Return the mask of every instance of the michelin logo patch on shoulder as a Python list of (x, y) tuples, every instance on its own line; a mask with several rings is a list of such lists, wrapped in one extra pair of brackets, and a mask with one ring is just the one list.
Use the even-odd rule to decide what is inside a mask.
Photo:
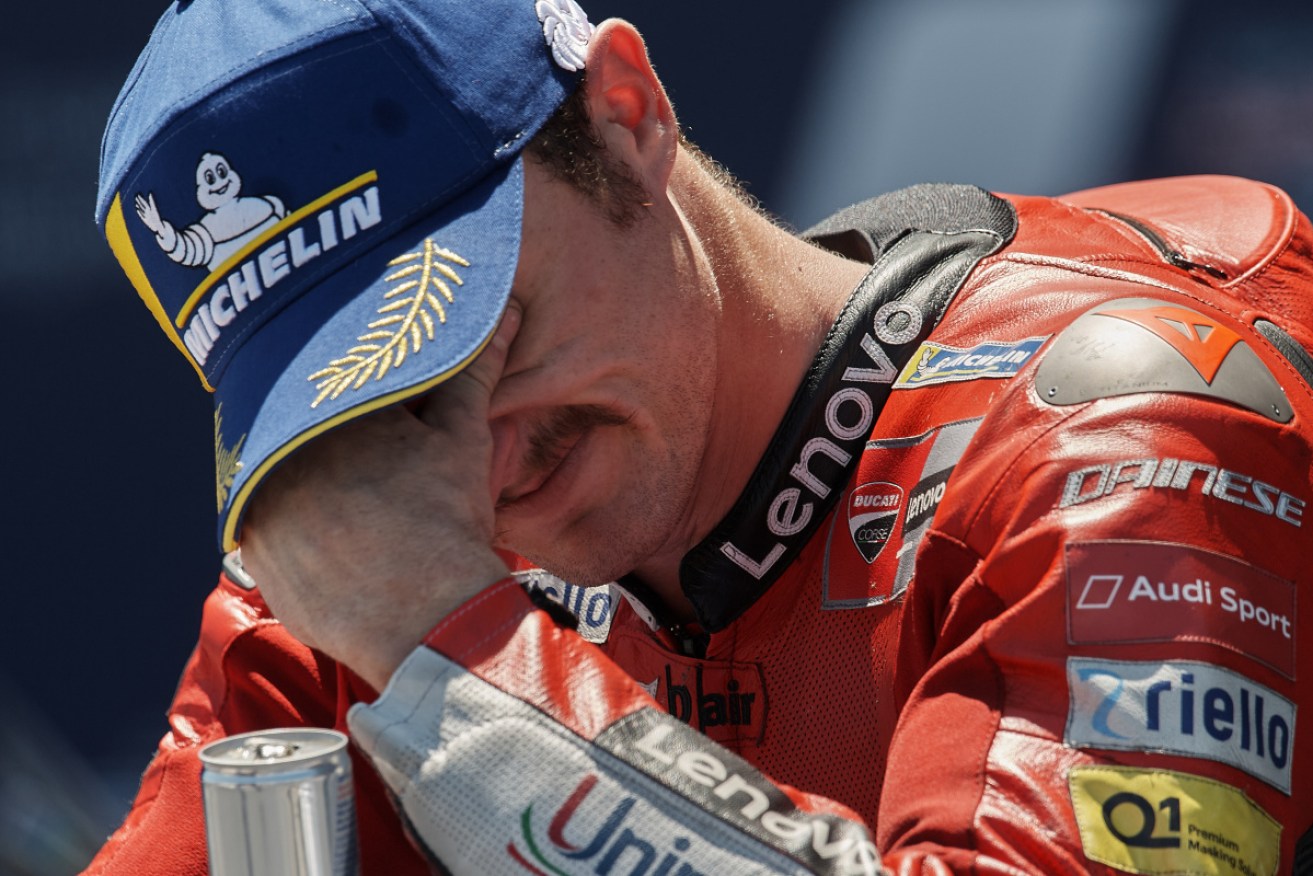
[(1033, 357), (1050, 336), (1045, 335), (1012, 342), (986, 341), (969, 348), (956, 347), (930, 342), (923, 343), (893, 384), (895, 389), (909, 389), (951, 382), (970, 381), (985, 378), (1010, 378), (1016, 375)]

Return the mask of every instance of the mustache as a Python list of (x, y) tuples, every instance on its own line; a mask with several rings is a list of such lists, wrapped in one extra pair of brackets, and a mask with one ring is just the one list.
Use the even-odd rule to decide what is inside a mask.
[(622, 425), (630, 421), (630, 417), (598, 405), (587, 404), (566, 406), (556, 409), (534, 428), (528, 437), (521, 476), (517, 481), (520, 487), (512, 486), (502, 492), (497, 501), (499, 507), (524, 495), (526, 485), (532, 485), (530, 489), (537, 489), (545, 479), (561, 462), (585, 432), (596, 427)]
[(586, 404), (567, 406), (556, 411), (545, 421), (535, 428), (528, 440), (529, 446), (524, 466), (531, 472), (541, 473), (559, 464), (565, 449), (575, 439), (591, 428), (623, 425), (629, 422), (630, 417), (599, 405)]

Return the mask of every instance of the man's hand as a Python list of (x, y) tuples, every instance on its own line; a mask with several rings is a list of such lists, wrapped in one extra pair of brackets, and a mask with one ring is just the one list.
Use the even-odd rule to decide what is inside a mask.
[(273, 612), (296, 637), (347, 665), (381, 691), (393, 671), (435, 623), (473, 595), (507, 574), (507, 568), (492, 549), (494, 510), (491, 488), (492, 441), (487, 409), (521, 316), (513, 302), (489, 346), (470, 367), (412, 405), (391, 407), (343, 425), (298, 451), (256, 491), (242, 529), (242, 559)]

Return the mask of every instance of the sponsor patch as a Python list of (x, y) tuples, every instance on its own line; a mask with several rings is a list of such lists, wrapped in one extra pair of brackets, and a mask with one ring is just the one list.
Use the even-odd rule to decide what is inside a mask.
[[(797, 809), (787, 794), (743, 758), (713, 743), (685, 725), (656, 710), (646, 709), (630, 714), (605, 729), (594, 742), (721, 821), (793, 858), (805, 872), (839, 876), (884, 873), (879, 854), (862, 824), (829, 814), (809, 813)], [(641, 866), (619, 872), (649, 873), (647, 867)], [(683, 871), (657, 869), (650, 872), (675, 875)], [(613, 872), (599, 867), (591, 872)], [(713, 870), (697, 870), (710, 876)], [(654, 864), (656, 855), (645, 860)], [(748, 871), (719, 870), (723, 873)]]
[(1169, 458), (1140, 458), (1090, 465), (1068, 473), (1057, 507), (1066, 508), (1096, 500), (1115, 494), (1150, 488), (1183, 491), (1240, 506), (1262, 515), (1273, 517), (1297, 528), (1301, 527), (1307, 501), (1275, 486), (1241, 473), (1205, 463)]
[(701, 660), (681, 657), (659, 647), (646, 637), (618, 635), (612, 644), (612, 654), (671, 715), (719, 743), (741, 747), (759, 744), (764, 733), (767, 704), (763, 671), (758, 663)]
[(847, 502), (849, 530), (855, 546), (867, 563), (873, 563), (892, 536), (894, 527), (898, 523), (903, 501), (903, 489), (897, 485), (883, 482), (861, 484), (849, 496)]
[[(437, 860), (466, 862), (468, 871), (481, 873), (598, 874), (664, 876), (717, 876), (721, 874), (803, 872), (841, 876), (877, 876), (880, 860), (863, 827), (836, 817), (799, 812), (787, 795), (744, 761), (657, 709), (642, 709), (601, 730), (596, 741), (583, 737), (579, 728), (560, 724), (548, 712), (505, 692), (430, 649), (418, 647), (399, 668), (390, 689), (371, 704), (359, 704), (348, 717), (353, 737), (391, 774), (400, 795), (419, 802), (411, 813)], [(425, 691), (418, 699), (399, 691)]]
[(968, 381), (986, 378), (1010, 378), (1016, 375), (1050, 336), (1042, 336), (1011, 342), (986, 341), (969, 348), (954, 347), (930, 342), (923, 342), (894, 383), (894, 389), (908, 389), (950, 382)]
[(1165, 752), (1231, 765), (1290, 795), (1294, 744), (1296, 705), (1271, 689), (1229, 669), (1198, 661), (1147, 662), (1068, 658), (1067, 671), (1070, 704), (1064, 742), (1073, 747)]
[[(704, 577), (715, 580), (717, 593), (730, 593), (727, 587), (755, 592), (780, 561), (800, 551), (836, 502), (837, 488), (848, 480), (855, 455), (862, 449), (899, 369), (883, 344), (898, 345), (912, 343), (920, 330), (923, 317), (909, 301), (882, 304), (872, 317), (874, 334), (852, 332), (837, 350), (828, 345), (818, 356), (818, 362), (834, 358), (815, 388), (810, 380), (806, 388), (815, 395), (805, 406), (795, 401), (791, 415), (780, 428), (779, 435), (792, 435), (795, 450), (766, 456), (774, 471), (754, 474), (753, 495), (773, 495), (759, 526), (748, 518), (734, 525), (732, 537), (723, 539), (714, 532), (703, 545), (719, 541), (718, 554), (750, 577), (751, 583), (726, 567), (716, 573), (721, 558), (699, 557), (691, 566), (701, 569)], [(848, 303), (851, 310), (876, 306), (865, 283)], [(690, 559), (703, 551), (701, 544), (690, 553)], [(822, 409), (818, 399), (830, 394)], [(892, 321), (904, 323), (897, 330), (891, 327)], [(838, 369), (840, 349), (845, 367)], [(718, 626), (729, 621), (718, 618), (712, 622)]]
[(1069, 773), (1069, 789), (1085, 855), (1092, 860), (1144, 876), (1272, 876), (1278, 869), (1282, 826), (1238, 788), (1182, 772), (1106, 766), (1078, 766)]
[(377, 173), (371, 171), (338, 187), (304, 207), (290, 212), (281, 199), (269, 193), (244, 194), (242, 177), (224, 154), (206, 151), (195, 168), (195, 200), (202, 213), (189, 223), (189, 214), (166, 216), (150, 190), (134, 194), (133, 205), (139, 221), (168, 260), (187, 268), (205, 268), (205, 276), (172, 317), (189, 355), (203, 367), (227, 327), (258, 298), (320, 255), (382, 222)]
[(666, 663), (662, 676), (658, 676), (656, 698), (665, 703), (669, 713), (715, 740), (759, 742), (764, 729), (765, 700), (760, 667), (754, 664), (727, 666), (691, 661), (687, 663)]
[(683, 834), (641, 817), (643, 811), (634, 812), (638, 798), (623, 795), (617, 802), (614, 787), (597, 790), (600, 778), (596, 773), (588, 773), (553, 811), (536, 816), (532, 804), (519, 813), (519, 835), (507, 843), (506, 854), (528, 872), (541, 876), (564, 873), (561, 867), (588, 867), (597, 873), (610, 873), (618, 863), (631, 861), (645, 869), (656, 859), (660, 859), (658, 872), (699, 874), (689, 862), (689, 858), (704, 867), (705, 845), (691, 831)]
[(609, 584), (595, 587), (584, 587), (570, 583), (542, 569), (530, 569), (512, 573), (514, 577), (529, 589), (538, 591), (570, 612), (578, 621), (577, 631), (587, 642), (604, 643), (609, 635), (617, 595)]
[(910, 583), (917, 546), (930, 526), (953, 469), (982, 420), (975, 418), (937, 427), (918, 436), (869, 442), (860, 460), (854, 484), (844, 495), (845, 513), (832, 516), (823, 572), (823, 609), (860, 608), (884, 603), (901, 595)]
[(1141, 541), (1100, 541), (1069, 543), (1066, 548), (1068, 640), (1074, 644), (1106, 644), (1183, 641), (1207, 643), (1245, 655), (1294, 679), (1296, 594), (1293, 584), (1239, 559), (1186, 545)]

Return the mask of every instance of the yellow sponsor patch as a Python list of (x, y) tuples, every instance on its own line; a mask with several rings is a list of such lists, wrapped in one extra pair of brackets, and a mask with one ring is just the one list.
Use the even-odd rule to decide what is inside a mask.
[(1281, 826), (1240, 789), (1212, 780), (1180, 772), (1105, 766), (1074, 767), (1069, 774), (1069, 787), (1086, 857), (1132, 873), (1162, 876), (1268, 876), (1276, 873), (1280, 854)]

